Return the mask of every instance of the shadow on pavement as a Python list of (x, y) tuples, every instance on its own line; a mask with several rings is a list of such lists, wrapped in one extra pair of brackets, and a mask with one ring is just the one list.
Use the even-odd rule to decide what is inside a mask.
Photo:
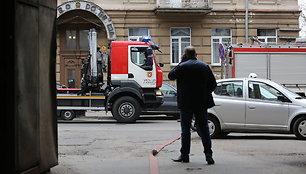
[(160, 115), (161, 116), (157, 115), (159, 116), (153, 115), (155, 116), (147, 115), (141, 115), (139, 119), (140, 120), (177, 120), (177, 118), (169, 116), (166, 116)]
[(162, 116), (141, 115), (139, 119), (134, 123), (119, 123), (112, 117), (107, 116), (97, 117), (89, 117), (81, 116), (83, 117), (78, 117), (72, 120), (64, 120), (58, 119), (58, 123), (76, 124), (77, 123), (100, 124), (137, 124), (154, 123), (155, 121), (164, 120), (172, 120), (176, 121), (177, 119), (174, 117), (166, 116), (160, 115)]
[(58, 120), (57, 123), (73, 124), (79, 124), (77, 123), (86, 124), (111, 124), (118, 123), (114, 120), (97, 120), (99, 119), (93, 120), (89, 120), (83, 119), (85, 120)]
[(262, 134), (253, 134), (255, 133), (241, 134), (236, 133), (232, 135), (230, 134), (223, 138), (221, 138), (219, 139), (226, 140), (235, 140), (235, 139), (239, 140), (243, 139), (252, 140), (252, 139), (257, 140), (261, 140), (259, 139), (266, 140), (297, 140), (295, 136), (292, 134), (266, 134), (268, 135)]

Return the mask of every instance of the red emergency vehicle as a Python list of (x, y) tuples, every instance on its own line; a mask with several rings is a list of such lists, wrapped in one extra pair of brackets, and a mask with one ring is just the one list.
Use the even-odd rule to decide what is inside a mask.
[[(75, 94), (71, 93), (67, 94), (61, 93), (57, 93), (57, 107), (58, 115), (63, 119), (70, 120), (79, 114), (83, 114), (88, 110), (100, 110), (111, 111), (114, 118), (119, 122), (135, 122), (138, 118), (142, 110), (157, 107), (163, 103), (163, 96), (159, 88), (162, 84), (163, 73), (160, 67), (163, 64), (157, 64), (154, 51), (160, 48), (148, 38), (144, 38), (142, 42), (134, 41), (115, 41), (111, 42), (108, 54), (106, 54), (97, 47), (96, 37), (97, 38), (95, 30), (90, 30), (89, 35), (89, 39), (90, 49), (88, 59), (84, 62), (82, 70), (82, 87), (79, 92)], [(103, 79), (103, 72), (107, 72), (107, 80)]]
[(238, 45), (231, 45), (231, 51), (232, 61), (231, 68), (229, 68), (229, 77), (235, 78), (246, 77), (251, 73), (256, 73), (258, 78), (264, 78), (272, 80), (287, 87), (300, 94), (305, 96), (306, 88), (306, 44), (290, 44), (278, 45), (256, 44), (242, 44)]

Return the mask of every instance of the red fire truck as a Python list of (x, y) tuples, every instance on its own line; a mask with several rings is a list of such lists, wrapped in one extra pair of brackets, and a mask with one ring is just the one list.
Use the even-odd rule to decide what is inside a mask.
[(258, 78), (264, 78), (272, 80), (289, 88), (300, 95), (305, 96), (306, 88), (306, 44), (296, 44), (275, 45), (259, 44), (249, 44), (231, 45), (229, 51), (231, 59), (232, 64), (229, 64), (228, 73), (228, 77), (247, 77), (251, 73), (256, 73)]
[[(97, 47), (96, 35), (96, 31), (93, 29), (89, 31), (89, 47), (90, 49), (88, 59), (83, 63), (81, 87), (80, 91), (66, 93), (62, 91), (70, 89), (65, 89), (58, 91), (57, 98), (57, 107), (58, 115), (63, 119), (70, 120), (80, 113), (83, 113), (88, 110), (103, 111), (111, 111), (114, 118), (119, 122), (135, 122), (138, 118), (142, 110), (157, 107), (163, 103), (163, 96), (159, 88), (162, 84), (163, 78), (163, 74), (161, 68), (162, 64), (158, 64), (155, 57), (154, 51), (160, 48), (148, 38), (144, 37), (141, 42), (135, 41), (112, 41), (108, 50), (108, 54), (103, 54), (104, 51)], [(103, 72), (107, 72), (107, 79), (104, 80)]]

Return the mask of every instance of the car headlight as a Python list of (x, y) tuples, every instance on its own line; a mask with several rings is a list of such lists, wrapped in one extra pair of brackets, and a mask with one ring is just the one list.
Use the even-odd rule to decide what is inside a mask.
[(156, 96), (160, 96), (163, 95), (161, 91), (160, 90), (156, 90), (158, 91), (155, 91)]

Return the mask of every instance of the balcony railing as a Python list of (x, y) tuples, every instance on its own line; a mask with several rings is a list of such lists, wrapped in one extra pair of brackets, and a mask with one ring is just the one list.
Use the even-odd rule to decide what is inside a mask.
[(158, 0), (156, 1), (157, 5), (156, 11), (159, 12), (200, 12), (209, 12), (211, 9), (210, 0)]

